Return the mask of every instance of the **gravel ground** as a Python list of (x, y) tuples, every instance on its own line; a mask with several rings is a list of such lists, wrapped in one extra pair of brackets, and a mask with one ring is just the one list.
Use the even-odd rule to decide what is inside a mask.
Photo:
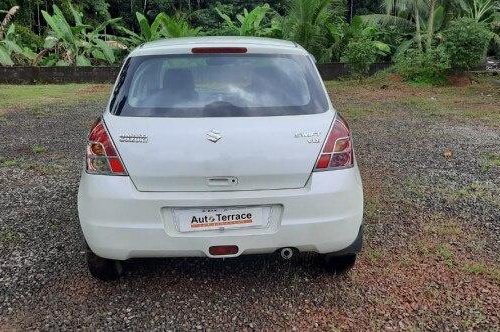
[[(126, 263), (126, 274), (121, 281), (105, 283), (92, 279), (86, 269), (76, 208), (76, 197), (85, 139), (89, 126), (104, 107), (104, 100), (12, 108), (0, 118), (0, 303), (0, 330), (104, 329), (108, 330), (197, 329), (247, 329), (438, 330), (500, 330), (500, 119), (500, 97), (498, 87), (482, 81), (468, 88), (441, 88), (421, 90), (393, 82), (381, 86), (377, 81), (360, 84), (347, 82), (329, 84), (333, 99), (351, 122), (365, 188), (366, 245), (355, 268), (348, 275), (338, 276), (328, 274), (318, 267), (315, 255), (305, 254), (292, 262), (282, 262), (270, 256), (249, 256), (227, 260), (191, 259), (166, 259), (134, 260)], [(471, 109), (481, 108), (482, 114), (470, 117)], [(429, 100), (437, 103), (432, 107), (427, 105)], [(77, 89), (76, 95), (89, 90)]]

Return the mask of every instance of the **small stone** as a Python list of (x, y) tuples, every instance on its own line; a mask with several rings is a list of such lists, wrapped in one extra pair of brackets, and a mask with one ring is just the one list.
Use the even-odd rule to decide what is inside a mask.
[(445, 149), (443, 152), (443, 156), (447, 159), (449, 159), (453, 158), (453, 150), (449, 149)]

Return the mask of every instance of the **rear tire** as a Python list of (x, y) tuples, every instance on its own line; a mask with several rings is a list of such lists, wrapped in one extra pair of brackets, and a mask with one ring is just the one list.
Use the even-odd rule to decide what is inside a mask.
[(86, 256), (87, 258), (87, 263), (90, 274), (95, 278), (104, 281), (110, 281), (119, 279), (122, 273), (122, 269), (121, 262), (117, 260), (108, 259), (104, 258), (98, 256), (89, 249), (91, 248), (87, 248)]
[(324, 265), (326, 270), (333, 273), (338, 274), (343, 274), (348, 272), (355, 264), (356, 259), (357, 255), (355, 254), (349, 254), (347, 255), (336, 256), (332, 255), (325, 255), (324, 260)]

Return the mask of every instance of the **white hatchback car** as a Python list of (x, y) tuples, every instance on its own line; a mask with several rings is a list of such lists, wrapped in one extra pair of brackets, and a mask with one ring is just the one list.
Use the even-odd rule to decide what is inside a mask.
[(351, 132), (346, 122), (333, 108), (312, 57), (306, 50), (292, 42), (263, 38), (208, 37), (171, 39), (144, 44), (130, 53), (121, 70), (106, 110), (89, 133), (86, 155), (86, 169), (82, 174), (78, 196), (79, 219), (88, 248), (88, 265), (92, 275), (101, 279), (115, 279), (121, 274), (120, 261), (136, 257), (183, 257), (204, 256), (214, 258), (235, 257), (244, 254), (279, 253), (282, 258), (289, 259), (297, 252), (316, 252), (325, 255), (327, 265), (337, 271), (352, 266), (361, 247), (363, 205), (362, 184), (354, 156)]

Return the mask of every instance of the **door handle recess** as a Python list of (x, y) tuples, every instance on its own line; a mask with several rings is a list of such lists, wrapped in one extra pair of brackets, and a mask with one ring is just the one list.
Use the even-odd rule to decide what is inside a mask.
[(207, 178), (207, 184), (210, 186), (233, 186), (237, 184), (238, 183), (238, 179), (235, 177), (213, 177), (211, 178)]

